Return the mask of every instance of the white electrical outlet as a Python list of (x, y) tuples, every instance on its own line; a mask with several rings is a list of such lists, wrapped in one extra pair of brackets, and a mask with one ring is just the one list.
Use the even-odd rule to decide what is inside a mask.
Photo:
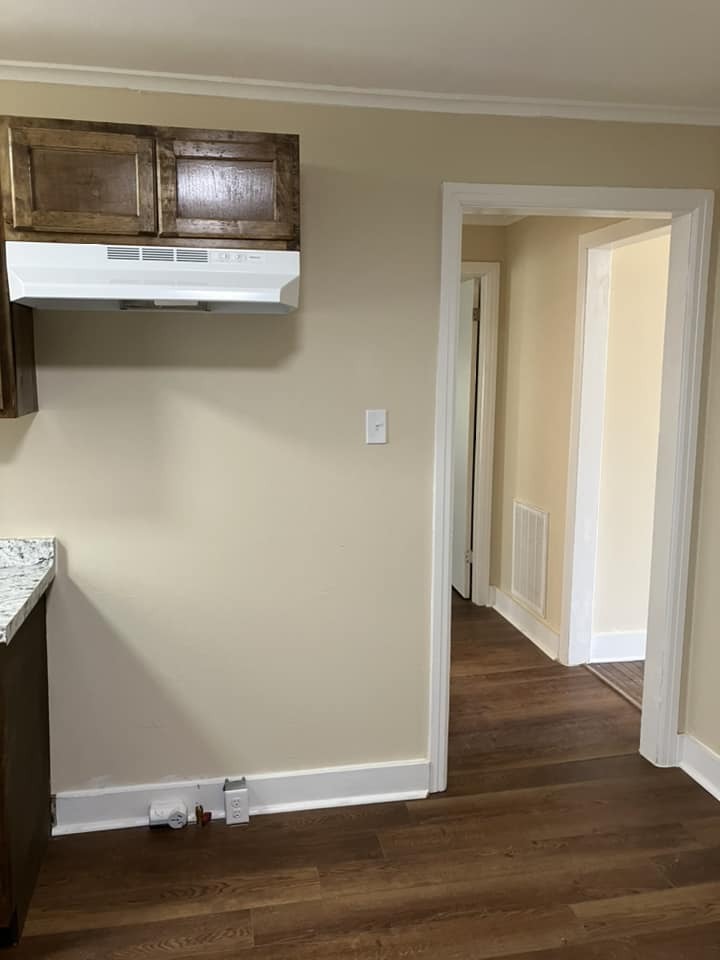
[(246, 781), (243, 777), (237, 780), (226, 780), (223, 789), (225, 808), (225, 815), (226, 823), (230, 825), (249, 823), (249, 797)]
[(149, 811), (149, 826), (154, 827), (166, 826), (174, 829), (180, 829), (186, 826), (188, 822), (188, 813), (186, 804), (183, 801), (175, 800), (152, 802)]

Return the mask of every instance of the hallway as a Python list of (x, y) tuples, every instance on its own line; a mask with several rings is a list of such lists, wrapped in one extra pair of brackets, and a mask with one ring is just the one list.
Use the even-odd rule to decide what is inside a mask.
[(427, 800), (256, 817), (247, 828), (226, 829), (221, 823), (175, 832), (135, 830), (54, 839), (15, 960), (238, 960), (478, 960), (503, 956), (512, 960), (708, 960), (720, 958), (720, 805), (679, 770), (657, 770), (638, 756), (639, 712), (583, 667), (568, 669), (551, 662), (496, 613), (454, 600), (450, 789)]

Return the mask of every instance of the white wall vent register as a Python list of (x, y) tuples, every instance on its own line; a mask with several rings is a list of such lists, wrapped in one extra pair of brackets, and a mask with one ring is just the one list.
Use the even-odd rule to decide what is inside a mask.
[(513, 526), (512, 579), (511, 588), (512, 594), (537, 615), (544, 618), (546, 611), (546, 596), (549, 514), (514, 499), (513, 504)]
[(196, 310), (225, 313), (283, 314), (298, 307), (300, 255), (297, 251), (283, 251), (66, 243), (9, 242), (5, 243), (10, 297), (12, 301), (40, 309), (128, 310), (133, 309)]

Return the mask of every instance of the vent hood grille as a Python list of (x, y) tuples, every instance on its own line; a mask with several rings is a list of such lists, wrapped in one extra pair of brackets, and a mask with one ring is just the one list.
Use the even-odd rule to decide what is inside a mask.
[(4, 244), (11, 301), (43, 309), (98, 310), (141, 309), (196, 310), (226, 313), (282, 314), (294, 310), (298, 304), (300, 259), (297, 251), (255, 250), (232, 248), (195, 248), (117, 244), (52, 243), (8, 241)]
[(107, 260), (119, 260), (140, 261), (140, 248), (136, 247), (109, 246), (107, 249)]
[(107, 246), (107, 259), (111, 261), (129, 261), (195, 263), (206, 263), (210, 261), (209, 250), (204, 248), (148, 247), (116, 246)]
[(207, 263), (209, 260), (209, 252), (207, 249), (195, 248), (178, 248), (176, 251), (176, 262), (196, 262)]

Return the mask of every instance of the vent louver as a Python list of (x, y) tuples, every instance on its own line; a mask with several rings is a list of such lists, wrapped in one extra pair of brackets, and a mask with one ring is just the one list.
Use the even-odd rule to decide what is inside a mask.
[(121, 260), (140, 261), (140, 249), (136, 247), (122, 246), (107, 246), (107, 260)]
[(208, 249), (198, 248), (147, 247), (119, 246), (107, 246), (107, 260), (117, 260), (173, 263), (171, 262), (188, 263), (209, 263), (210, 258)]
[(545, 618), (546, 606), (546, 597), (549, 514), (514, 499), (513, 504), (513, 538), (511, 584), (512, 595), (541, 617)]
[(174, 250), (171, 248), (152, 247), (148, 248), (142, 248), (142, 261), (169, 262), (173, 262), (175, 258), (174, 255)]
[(182, 248), (176, 250), (176, 258), (178, 262), (194, 262), (205, 263), (209, 262), (209, 254), (207, 249), (200, 249)]

